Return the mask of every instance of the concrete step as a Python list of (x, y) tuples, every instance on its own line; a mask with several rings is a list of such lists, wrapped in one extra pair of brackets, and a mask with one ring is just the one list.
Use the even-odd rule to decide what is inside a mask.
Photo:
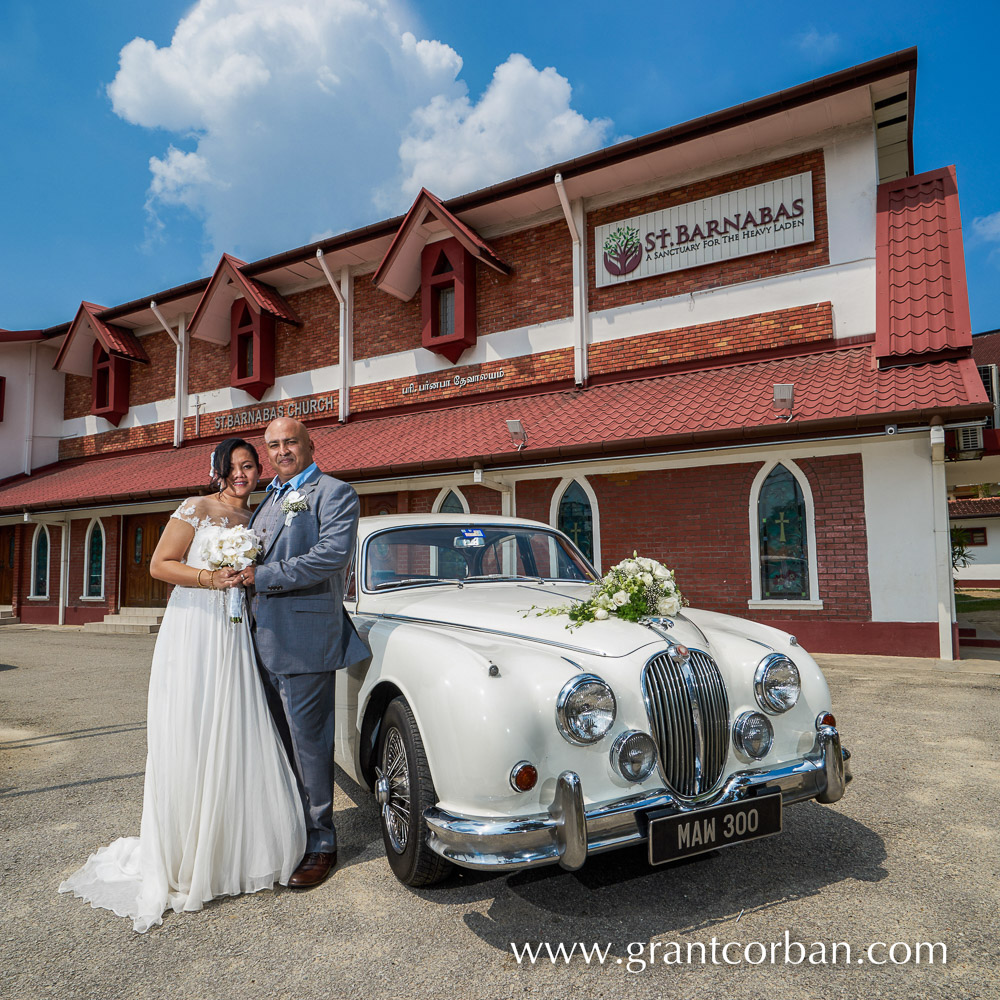
[(162, 618), (166, 608), (159, 607), (121, 606), (117, 614), (131, 616), (135, 615), (144, 616), (158, 615)]
[(0, 626), (7, 625), (13, 625), (21, 623), (19, 618), (10, 613), (0, 613)]
[(157, 614), (151, 613), (141, 614), (137, 613), (127, 614), (118, 613), (104, 616), (104, 623), (108, 624), (127, 625), (158, 625), (162, 623), (163, 616), (162, 612)]
[(83, 630), (92, 633), (119, 634), (156, 634), (160, 627), (159, 623), (133, 624), (98, 622), (90, 622), (83, 625)]

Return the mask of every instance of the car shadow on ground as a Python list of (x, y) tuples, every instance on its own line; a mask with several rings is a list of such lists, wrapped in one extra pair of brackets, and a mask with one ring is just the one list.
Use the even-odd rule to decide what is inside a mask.
[(18, 669), (16, 665), (12, 664), (0, 663), (0, 671), (14, 670)]
[[(419, 892), (429, 900), (446, 905), (463, 905), (493, 898), (485, 914), (471, 909), (462, 919), (480, 940), (506, 952), (512, 941), (607, 940), (609, 926), (626, 927), (629, 940), (648, 940), (668, 932), (691, 933), (798, 899), (809, 898), (846, 879), (875, 883), (887, 877), (885, 843), (877, 833), (831, 808), (810, 802), (794, 806), (785, 813), (783, 834), (713, 852), (676, 864), (650, 867), (645, 844), (591, 857), (577, 873), (551, 866), (504, 875), (465, 871), (457, 872), (438, 888)], [(626, 942), (618, 942), (619, 953), (624, 955)]]

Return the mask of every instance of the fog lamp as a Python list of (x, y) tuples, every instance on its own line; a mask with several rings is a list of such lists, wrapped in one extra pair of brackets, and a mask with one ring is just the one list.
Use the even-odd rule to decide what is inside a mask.
[(634, 730), (622, 733), (615, 741), (610, 753), (611, 766), (626, 780), (637, 782), (643, 781), (651, 774), (657, 763), (657, 751), (655, 742), (648, 734)]
[(767, 755), (773, 743), (773, 729), (769, 720), (766, 716), (758, 712), (745, 712), (739, 716), (733, 728), (733, 737), (736, 748), (747, 756), (754, 759), (761, 759)]
[(531, 790), (537, 782), (538, 774), (537, 770), (533, 764), (526, 760), (522, 760), (515, 765), (510, 774), (510, 784), (515, 791), (522, 792)]

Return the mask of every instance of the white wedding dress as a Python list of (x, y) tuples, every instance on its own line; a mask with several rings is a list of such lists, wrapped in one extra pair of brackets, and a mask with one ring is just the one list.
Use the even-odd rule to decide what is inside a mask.
[[(303, 856), (306, 843), (304, 820), (295, 778), (270, 715), (256, 665), (246, 613), (241, 624), (230, 623), (225, 592), (176, 586), (169, 600), (153, 653), (148, 695), (147, 756), (140, 837), (121, 838), (91, 855), (86, 864), (58, 887), (60, 892), (73, 892), (92, 904), (132, 918), (136, 932), (162, 922), (164, 911), (197, 911), (210, 899), (269, 888), (288, 879)], [(205, 567), (200, 551), (206, 540), (227, 525), (246, 524), (250, 515), (208, 497), (186, 500), (173, 515), (193, 525), (196, 531), (185, 560), (188, 566)]]

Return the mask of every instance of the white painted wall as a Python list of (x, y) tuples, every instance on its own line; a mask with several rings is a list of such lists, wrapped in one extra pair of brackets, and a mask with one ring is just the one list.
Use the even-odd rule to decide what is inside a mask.
[[(0, 424), (0, 479), (24, 472), (28, 424), (29, 375), (32, 343), (0, 344), (0, 376), (6, 377), (6, 394), (3, 420)], [(58, 437), (65, 433), (62, 419), (65, 377), (51, 368), (56, 354), (54, 348), (39, 342), (36, 347), (33, 438), (31, 452), (31, 464), (33, 469), (54, 462), (58, 456)]]
[(931, 455), (929, 437), (925, 432), (870, 439), (862, 448), (869, 565), (873, 621), (929, 622), (937, 620), (936, 565)]
[(986, 528), (987, 546), (969, 546), (968, 551), (974, 560), (970, 566), (955, 571), (955, 579), (961, 582), (980, 580), (1000, 580), (1000, 518), (990, 517), (955, 519), (950, 522), (952, 527), (969, 529), (973, 527)]

